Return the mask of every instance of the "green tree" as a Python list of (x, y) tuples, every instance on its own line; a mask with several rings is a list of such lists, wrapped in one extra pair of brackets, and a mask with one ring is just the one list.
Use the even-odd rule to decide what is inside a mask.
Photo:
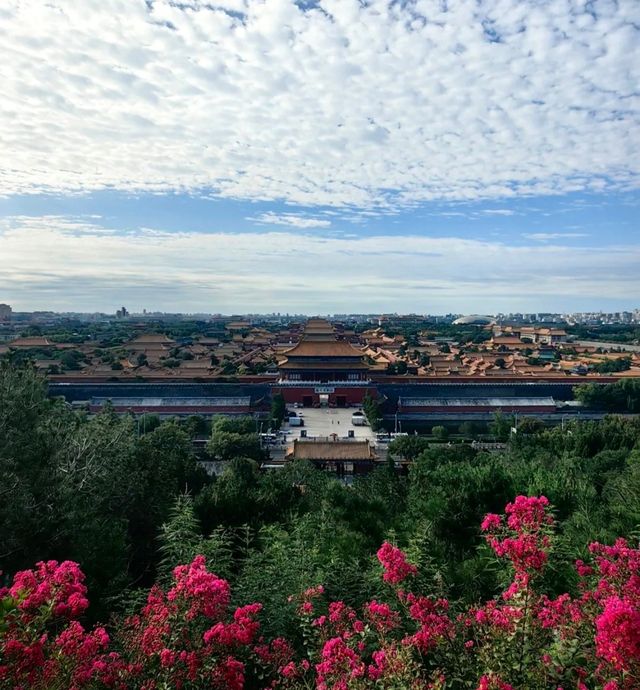
[(513, 419), (509, 416), (505, 416), (499, 409), (494, 415), (493, 419), (489, 426), (489, 430), (490, 434), (500, 441), (506, 441), (509, 437), (511, 429), (513, 425)]
[(149, 433), (153, 431), (158, 428), (161, 424), (160, 418), (157, 414), (149, 413), (145, 413), (138, 417), (137, 422), (137, 429), (139, 434), (144, 434)]
[(196, 516), (192, 496), (188, 494), (181, 494), (176, 498), (167, 520), (160, 529), (159, 544), (159, 572), (161, 581), (170, 581), (172, 570), (178, 565), (191, 562), (195, 556), (201, 554), (206, 557), (208, 567), (220, 577), (228, 578), (232, 575), (233, 563), (233, 534), (231, 530), (223, 528), (215, 528), (207, 538), (202, 535), (200, 523)]
[(407, 362), (403, 360), (399, 360), (396, 364), (396, 373), (399, 375), (403, 375), (407, 373), (408, 367)]
[(275, 394), (272, 400), (270, 417), (274, 428), (279, 430), (286, 415), (286, 404), (282, 394)]
[(467, 438), (471, 438), (475, 437), (478, 433), (478, 426), (475, 422), (471, 421), (466, 421), (461, 423), (458, 429), (459, 433), (463, 436)]
[(241, 434), (251, 434), (257, 431), (256, 421), (252, 417), (248, 416), (231, 417), (227, 416), (215, 416), (212, 421), (212, 433), (215, 433), (219, 431), (230, 432)]
[(573, 391), (575, 399), (583, 403), (586, 407), (603, 410), (636, 412), (640, 411), (640, 380), (635, 378), (626, 378), (614, 383), (602, 385), (591, 383), (574, 387)]
[(67, 350), (61, 354), (60, 361), (65, 370), (78, 370), (81, 368), (79, 362), (84, 358), (81, 354), (75, 351), (71, 351)]
[(518, 433), (523, 434), (535, 434), (541, 431), (545, 428), (544, 422), (538, 418), (532, 417), (524, 417), (518, 422), (517, 429)]
[(253, 460), (260, 461), (264, 459), (264, 452), (261, 447), (258, 435), (254, 433), (249, 434), (245, 434), (228, 431), (218, 431), (215, 428), (213, 434), (207, 445), (207, 450), (211, 455), (220, 460), (227, 461), (237, 458), (249, 458)]
[(613, 359), (607, 359), (594, 365), (593, 366), (593, 370), (598, 373), (614, 373), (624, 371), (630, 369), (631, 365), (631, 360), (628, 356), (623, 358)]
[(412, 435), (396, 437), (389, 445), (388, 451), (390, 455), (402, 457), (409, 461), (413, 461), (422, 453), (429, 448), (430, 444), (429, 439), (420, 436)]
[(372, 430), (375, 431), (379, 430), (382, 426), (382, 414), (378, 402), (367, 393), (364, 398), (363, 403), (363, 409), (369, 424)]
[(448, 433), (447, 428), (443, 426), (438, 425), (431, 428), (431, 433), (433, 437), (439, 440), (444, 440), (448, 437)]

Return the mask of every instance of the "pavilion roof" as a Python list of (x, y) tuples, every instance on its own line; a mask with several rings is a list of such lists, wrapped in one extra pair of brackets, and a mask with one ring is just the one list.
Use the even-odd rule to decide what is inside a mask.
[(367, 370), (371, 367), (365, 363), (360, 361), (343, 361), (326, 362), (322, 361), (314, 362), (290, 362), (286, 360), (278, 364), (278, 368), (284, 370), (335, 370), (346, 369), (351, 370), (358, 369)]
[(368, 441), (334, 440), (315, 440), (295, 439), (293, 451), (291, 455), (293, 459), (320, 460), (372, 460), (376, 457), (373, 449)]
[(323, 358), (327, 357), (354, 358), (362, 358), (364, 353), (345, 341), (331, 340), (313, 340), (303, 337), (297, 344), (283, 353), (287, 358), (292, 357), (316, 357)]
[(50, 342), (46, 337), (34, 336), (32, 337), (21, 337), (9, 342), (8, 345), (11, 347), (21, 347), (30, 348), (55, 346), (55, 344)]
[(141, 334), (132, 341), (134, 343), (174, 343), (175, 341), (164, 334)]

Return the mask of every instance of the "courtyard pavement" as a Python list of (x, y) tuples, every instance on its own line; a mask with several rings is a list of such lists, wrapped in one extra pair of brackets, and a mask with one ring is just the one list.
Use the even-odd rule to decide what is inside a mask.
[[(321, 437), (327, 437), (337, 433), (338, 438), (347, 438), (349, 430), (353, 430), (356, 438), (362, 440), (369, 440), (372, 445), (376, 447), (376, 436), (369, 426), (356, 426), (352, 424), (352, 415), (356, 408), (298, 408), (288, 407), (288, 411), (292, 411), (304, 419), (304, 427), (290, 426), (286, 421), (282, 426), (282, 431), (288, 432), (285, 444), (270, 447), (272, 462), (282, 462), (286, 453), (293, 445), (294, 438), (301, 438), (301, 430), (305, 430), (308, 438)], [(382, 450), (386, 456), (386, 450), (378, 446), (378, 454)]]

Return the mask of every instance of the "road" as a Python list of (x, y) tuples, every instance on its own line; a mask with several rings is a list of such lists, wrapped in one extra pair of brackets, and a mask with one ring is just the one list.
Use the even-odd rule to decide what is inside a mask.
[(640, 352), (640, 345), (636, 345), (624, 343), (620, 343), (599, 341), (593, 341), (579, 340), (574, 343), (581, 346), (594, 347), (600, 347), (606, 349), (619, 349), (623, 351), (636, 352)]

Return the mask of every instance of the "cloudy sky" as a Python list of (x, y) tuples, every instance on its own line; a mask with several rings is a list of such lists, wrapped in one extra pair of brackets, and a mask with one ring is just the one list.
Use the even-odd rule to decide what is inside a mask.
[(0, 14), (0, 299), (17, 309), (114, 310), (119, 306), (189, 312), (291, 311), (311, 313), (353, 311), (447, 312), (627, 309), (640, 306), (640, 1), (628, 0), (2, 0)]

